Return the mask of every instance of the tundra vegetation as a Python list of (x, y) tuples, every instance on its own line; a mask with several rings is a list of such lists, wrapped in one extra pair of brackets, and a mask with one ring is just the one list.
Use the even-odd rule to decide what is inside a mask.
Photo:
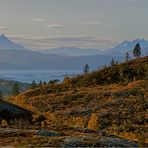
[[(24, 118), (19, 119), (18, 122), (6, 122), (2, 120), (3, 127), (17, 128), (17, 136), (15, 131), (10, 134), (6, 132), (0, 135), (0, 141), (3, 139), (4, 141), (0, 143), (0, 145), (5, 145), (6, 141), (11, 141), (13, 146), (56, 146), (74, 147), (81, 146), (123, 146), (148, 146), (148, 137), (147, 133), (148, 121), (148, 56), (140, 58), (139, 53), (136, 59), (130, 60), (128, 53), (126, 56), (126, 62), (120, 63), (112, 62), (111, 65), (106, 66), (92, 72), (88, 72), (88, 68), (84, 67), (84, 74), (78, 75), (74, 77), (70, 78), (66, 76), (62, 83), (55, 81), (50, 81), (48, 84), (40, 82), (40, 85), (36, 86), (34, 82), (31, 88), (20, 94), (9, 98), (9, 102), (19, 106), (21, 111), (23, 110), (24, 116), (25, 117), (26, 113), (31, 116), (31, 121)], [(50, 133), (45, 131), (57, 131), (54, 133)], [(115, 137), (121, 138), (122, 140), (116, 139)], [(48, 136), (50, 135), (57, 135), (55, 136)], [(30, 128), (30, 131), (26, 130)], [(3, 136), (7, 134), (7, 137)], [(23, 138), (23, 141), (19, 140)]]

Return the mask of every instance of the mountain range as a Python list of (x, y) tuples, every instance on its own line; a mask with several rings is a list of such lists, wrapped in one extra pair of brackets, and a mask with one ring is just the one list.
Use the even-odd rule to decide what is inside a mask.
[(76, 47), (59, 47), (61, 48), (50, 49), (42, 50), (42, 53), (52, 54), (68, 56), (86, 56), (99, 55), (101, 51), (102, 50), (97, 49), (87, 48), (84, 49)]
[(116, 55), (116, 56), (120, 56), (124, 54), (125, 56), (126, 52), (129, 52), (132, 56), (132, 52), (134, 47), (137, 43), (140, 43), (142, 50), (142, 55), (148, 55), (148, 41), (143, 39), (135, 39), (137, 40), (128, 41), (124, 41), (115, 46), (115, 47), (107, 49), (100, 49), (88, 48), (84, 49), (75, 47), (63, 47), (52, 49), (47, 49), (42, 51), (43, 53), (54, 54), (60, 55), (73, 56), (83, 56), (88, 55), (86, 56), (96, 55), (109, 54), (113, 56)]
[(145, 55), (148, 55), (148, 41), (147, 41), (143, 39), (142, 40), (138, 39), (133, 41), (125, 41), (113, 48), (105, 50), (104, 51), (99, 49), (84, 49), (72, 47), (63, 47), (54, 49), (44, 50), (42, 52), (30, 50), (27, 49), (21, 45), (16, 44), (12, 42), (9, 38), (2, 34), (0, 37), (0, 69), (3, 70), (21, 70), (19, 69), (27, 70), (31, 69), (38, 70), (42, 69), (57, 70), (68, 70), (83, 69), (83, 68), (86, 63), (89, 64), (89, 65), (91, 69), (95, 69), (100, 66), (110, 64), (111, 59), (114, 58), (114, 59), (119, 61), (123, 61), (126, 52), (128, 51), (132, 54), (132, 50), (137, 42), (139, 42), (141, 46), (143, 51), (141, 52)]
[(114, 55), (118, 55), (125, 54), (127, 52), (129, 52), (131, 55), (134, 48), (134, 46), (138, 43), (140, 44), (142, 51), (142, 55), (148, 55), (148, 41), (143, 39), (135, 39), (137, 40), (128, 41), (124, 41), (119, 44), (113, 48), (108, 49), (104, 52), (107, 53), (109, 53)]
[(14, 43), (7, 37), (3, 34), (0, 36), (0, 50), (5, 49), (6, 50), (10, 50), (8, 49), (13, 50), (11, 49), (18, 50), (24, 50), (25, 48), (21, 45), (16, 44)]

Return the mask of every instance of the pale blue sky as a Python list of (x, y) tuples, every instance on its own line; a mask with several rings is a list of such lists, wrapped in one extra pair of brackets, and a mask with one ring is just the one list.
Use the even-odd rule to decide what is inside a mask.
[(119, 42), (123, 40), (130, 40), (138, 38), (143, 38), (148, 39), (148, 0), (0, 0), (0, 32), (5, 34), (15, 41), (22, 44), (28, 48), (39, 49), (43, 49), (59, 47), (64, 46), (72, 46), (86, 48), (107, 48), (113, 46)]

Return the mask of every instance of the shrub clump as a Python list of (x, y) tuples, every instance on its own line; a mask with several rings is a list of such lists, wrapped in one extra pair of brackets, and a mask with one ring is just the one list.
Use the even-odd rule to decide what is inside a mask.
[(92, 114), (89, 121), (88, 122), (88, 129), (94, 130), (96, 130), (94, 131), (99, 130), (99, 118), (97, 114), (96, 113), (92, 113)]

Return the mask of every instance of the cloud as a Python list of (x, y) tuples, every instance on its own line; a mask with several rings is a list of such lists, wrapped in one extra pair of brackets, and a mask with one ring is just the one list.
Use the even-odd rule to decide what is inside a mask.
[(24, 35), (12, 34), (8, 34), (7, 36), (14, 39), (19, 39), (23, 38), (21, 39), (33, 37), (32, 35), (26, 35), (28, 34)]
[(33, 18), (33, 21), (40, 22), (46, 22), (47, 20), (40, 18)]
[(2, 31), (3, 30), (8, 30), (8, 28), (3, 26), (0, 26), (0, 30)]
[(60, 36), (62, 37), (57, 37), (50, 39), (52, 40), (60, 42), (64, 42), (68, 43), (72, 42), (74, 43), (83, 42), (87, 42), (85, 43), (90, 42), (95, 42), (96, 40), (96, 38), (91, 36), (66, 36), (68, 37), (64, 36)]
[(65, 27), (63, 25), (55, 24), (52, 24), (44, 26), (47, 28), (54, 28), (59, 29), (63, 29)]
[(117, 44), (117, 39), (112, 37), (101, 37), (86, 35), (65, 35), (47, 36), (41, 36), (23, 35), (17, 35), (13, 34), (15, 35), (8, 35), (12, 40), (18, 43), (23, 45), (25, 47), (29, 49), (39, 50), (46, 49), (62, 47), (71, 47), (88, 48), (92, 48), (107, 49), (108, 47), (112, 47)]
[(102, 22), (82, 22), (79, 24), (86, 25), (102, 25)]

